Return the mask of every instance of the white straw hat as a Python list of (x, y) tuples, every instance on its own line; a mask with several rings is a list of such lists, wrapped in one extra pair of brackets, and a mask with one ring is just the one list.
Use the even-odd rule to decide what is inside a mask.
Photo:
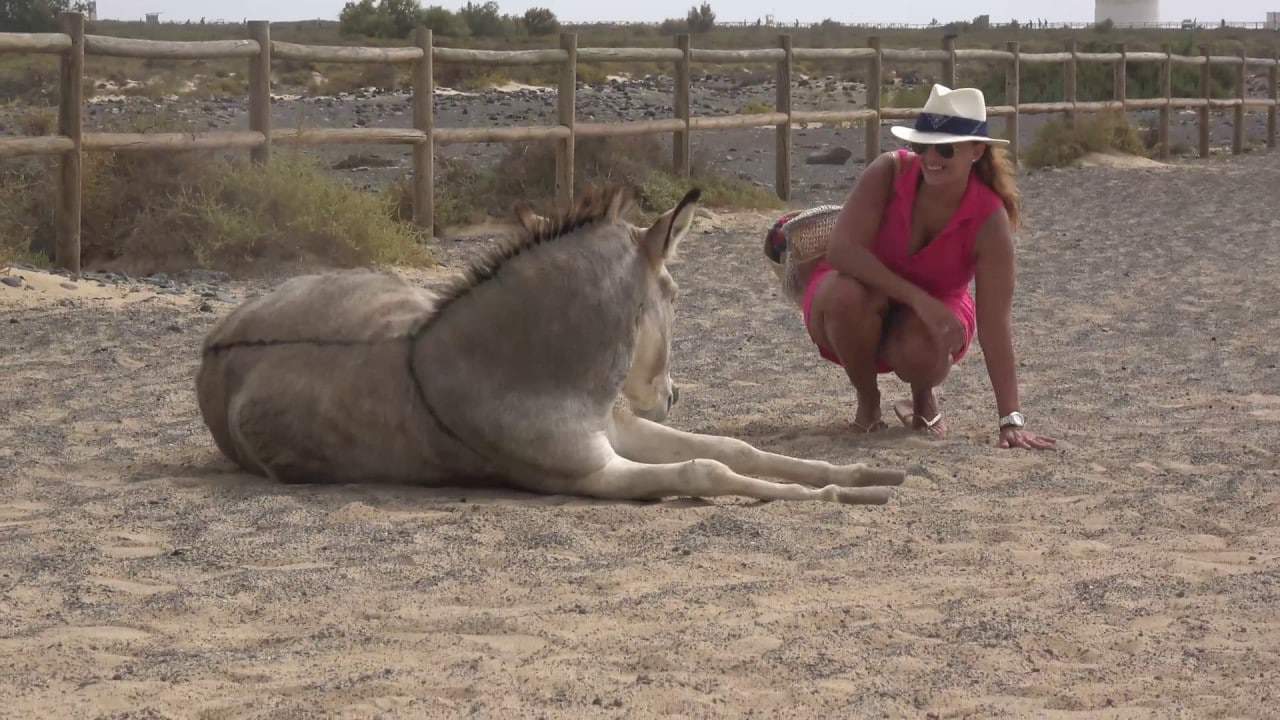
[(967, 88), (951, 89), (939, 84), (935, 84), (921, 114), (916, 120), (914, 127), (893, 126), (889, 129), (894, 136), (911, 143), (930, 144), (945, 144), (969, 141), (976, 141), (991, 144), (1008, 144), (1007, 140), (989, 137), (984, 94), (978, 88)]

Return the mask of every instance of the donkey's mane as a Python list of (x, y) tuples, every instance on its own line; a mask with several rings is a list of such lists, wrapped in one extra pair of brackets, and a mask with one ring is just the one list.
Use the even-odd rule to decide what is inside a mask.
[(539, 217), (532, 228), (525, 228), (514, 241), (503, 243), (472, 263), (462, 277), (440, 291), (434, 312), (422, 325), (430, 324), (430, 320), (440, 316), (446, 308), (478, 286), (496, 277), (504, 265), (526, 251), (569, 235), (582, 228), (605, 219), (616, 200), (622, 216), (630, 205), (634, 196), (628, 188), (616, 186), (588, 189), (573, 207), (555, 219)]

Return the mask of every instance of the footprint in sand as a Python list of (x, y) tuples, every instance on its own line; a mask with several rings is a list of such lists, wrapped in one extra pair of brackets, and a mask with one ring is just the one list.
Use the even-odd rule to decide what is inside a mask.
[(524, 655), (533, 653), (542, 649), (547, 643), (543, 640), (532, 635), (514, 634), (486, 635), (464, 634), (461, 638), (480, 644), (495, 652), (505, 655)]
[(1242, 398), (1244, 402), (1257, 407), (1248, 411), (1251, 417), (1266, 421), (1280, 422), (1280, 396), (1255, 393)]
[(131, 627), (105, 625), (103, 626), (65, 626), (50, 628), (40, 633), (38, 639), (43, 642), (59, 642), (71, 645), (81, 645), (89, 643), (125, 643), (149, 640), (153, 634), (145, 630)]
[(1111, 545), (1097, 541), (1076, 541), (1068, 544), (1066, 548), (1066, 552), (1073, 557), (1082, 557), (1109, 553), (1112, 549)]
[(162, 539), (152, 535), (127, 531), (115, 531), (109, 536), (119, 543), (101, 547), (101, 552), (107, 557), (115, 559), (137, 559), (154, 557), (162, 555), (168, 552), (163, 545)]
[(165, 592), (169, 592), (177, 590), (176, 586), (164, 584), (153, 584), (112, 577), (90, 577), (90, 581), (116, 591), (143, 597)]

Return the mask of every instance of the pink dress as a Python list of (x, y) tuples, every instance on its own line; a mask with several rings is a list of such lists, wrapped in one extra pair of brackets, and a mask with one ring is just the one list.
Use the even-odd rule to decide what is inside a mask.
[[(992, 214), (1003, 204), (998, 194), (973, 173), (959, 206), (942, 231), (928, 244), (914, 254), (909, 253), (913, 207), (921, 176), (922, 164), (920, 157), (903, 149), (898, 151), (899, 172), (872, 248), (874, 255), (892, 271), (945, 303), (961, 322), (965, 330), (964, 346), (952, 357), (956, 363), (966, 354), (976, 330), (976, 311), (969, 287), (975, 273), (974, 245), (979, 231)], [(823, 259), (814, 269), (807, 285), (803, 303), (804, 319), (808, 323), (814, 298), (824, 278), (836, 270)], [(818, 345), (821, 356), (840, 365), (839, 358), (831, 349)], [(893, 370), (881, 361), (877, 372), (885, 373)]]

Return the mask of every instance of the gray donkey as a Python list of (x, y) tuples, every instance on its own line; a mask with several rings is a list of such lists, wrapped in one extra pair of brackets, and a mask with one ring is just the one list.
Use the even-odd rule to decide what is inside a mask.
[[(903, 472), (790, 458), (762, 451), (735, 439), (682, 432), (660, 424), (677, 397), (667, 369), (676, 287), (664, 264), (690, 227), (699, 193), (693, 191), (647, 229), (626, 223), (628, 192), (593, 193), (557, 223), (524, 212), (525, 237), (495, 254), (462, 281), (438, 295), (384, 274), (357, 272), (295, 278), (238, 308), (214, 328), (204, 343), (196, 390), (202, 414), (220, 450), (245, 469), (284, 482), (394, 482), (441, 486), (505, 484), (530, 491), (618, 499), (736, 495), (762, 499), (823, 500), (851, 503), (886, 503), (895, 486), (903, 481)], [(747, 475), (775, 476), (804, 485), (768, 481)], [(619, 395), (627, 397), (631, 411), (619, 408)]]

